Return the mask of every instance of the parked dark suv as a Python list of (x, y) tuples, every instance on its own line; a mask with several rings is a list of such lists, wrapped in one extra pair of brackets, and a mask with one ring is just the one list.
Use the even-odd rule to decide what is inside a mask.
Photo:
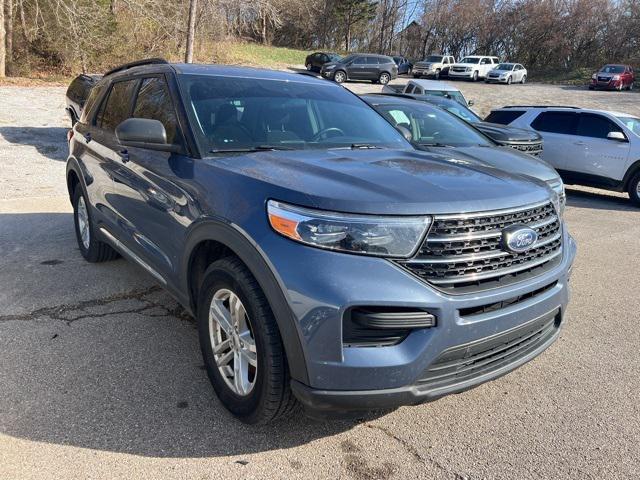
[(73, 205), (77, 241), (82, 256), (93, 263), (123, 255), (153, 275), (197, 319), (202, 353), (209, 378), (223, 405), (246, 423), (266, 422), (292, 410), (297, 400), (313, 411), (342, 411), (414, 404), (464, 390), (508, 372), (538, 355), (557, 338), (568, 300), (568, 274), (576, 249), (563, 224), (559, 197), (545, 184), (495, 169), (413, 149), (401, 134), (356, 95), (334, 84), (307, 75), (233, 67), (202, 65), (174, 65), (156, 62), (125, 66), (107, 74), (92, 90), (80, 120), (74, 125), (67, 168), (67, 186)]
[(397, 78), (398, 72), (398, 67), (393, 59), (387, 56), (370, 54), (352, 54), (343, 58), (337, 62), (330, 62), (323, 65), (321, 71), (321, 75), (326, 78), (332, 79), (338, 83), (342, 83), (347, 80), (369, 80), (375, 83), (387, 84), (390, 80)]
[(320, 72), (323, 65), (330, 62), (335, 62), (339, 61), (341, 57), (338, 54), (329, 52), (315, 52), (315, 53), (308, 55), (305, 60), (305, 66), (308, 71), (313, 71)]

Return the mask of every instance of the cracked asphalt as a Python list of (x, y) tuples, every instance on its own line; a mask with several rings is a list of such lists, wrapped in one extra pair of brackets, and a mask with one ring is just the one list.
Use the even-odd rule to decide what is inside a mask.
[[(626, 196), (584, 188), (569, 188), (566, 218), (580, 248), (572, 280), (573, 297), (560, 339), (540, 357), (505, 377), (468, 392), (431, 403), (349, 421), (322, 423), (299, 416), (265, 427), (248, 427), (232, 419), (216, 400), (203, 368), (194, 324), (181, 309), (144, 271), (122, 260), (96, 265), (85, 263), (77, 250), (64, 180), (66, 129), (62, 88), (0, 87), (0, 479), (231, 478), (332, 478), (535, 479), (540, 478), (623, 479), (640, 477), (640, 332), (639, 256), (640, 210), (630, 206)], [(600, 92), (583, 100), (605, 106), (625, 98), (634, 114), (640, 107), (635, 95)], [(519, 103), (518, 89), (490, 85), (486, 96), (497, 95), (502, 103)], [(535, 86), (535, 94), (551, 99), (567, 92), (560, 87)], [(486, 85), (472, 85), (476, 101)]]

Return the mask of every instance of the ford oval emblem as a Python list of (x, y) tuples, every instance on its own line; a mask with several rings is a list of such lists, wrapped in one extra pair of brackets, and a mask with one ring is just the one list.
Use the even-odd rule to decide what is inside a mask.
[(530, 249), (536, 242), (538, 238), (538, 235), (536, 231), (524, 225), (513, 225), (502, 230), (503, 247), (507, 250), (516, 253), (521, 253)]

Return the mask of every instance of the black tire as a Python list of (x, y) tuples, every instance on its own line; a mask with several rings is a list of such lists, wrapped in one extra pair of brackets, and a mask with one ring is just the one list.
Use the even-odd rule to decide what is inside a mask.
[(334, 81), (336, 81), (336, 83), (342, 83), (346, 81), (347, 79), (347, 74), (343, 70), (339, 70), (334, 73)]
[(478, 80), (478, 71), (475, 71), (473, 72), (472, 81), (475, 82)]
[(526, 79), (527, 77), (528, 76), (524, 75), (523, 76), (520, 83), (523, 84), (527, 83), (526, 82)]
[(436, 69), (436, 71), (434, 77), (435, 80), (439, 80), (440, 79), (441, 71), (440, 69)]
[(312, 71), (313, 68), (311, 63), (307, 63), (305, 66), (307, 71)]
[[(215, 262), (206, 270), (199, 292), (197, 316), (200, 344), (208, 376), (218, 397), (224, 406), (242, 422), (250, 424), (264, 424), (291, 413), (298, 404), (290, 389), (290, 375), (282, 341), (275, 319), (264, 293), (247, 267), (237, 257), (227, 257)], [(257, 363), (254, 386), (247, 395), (241, 396), (235, 393), (227, 384), (216, 364), (212, 347), (209, 322), (209, 312), (213, 296), (222, 289), (230, 290), (239, 298), (245, 308), (255, 342)]]
[(594, 90), (594, 87), (593, 86), (589, 86), (588, 89), (590, 90)]
[(634, 82), (630, 83), (630, 84), (628, 88), (629, 91), (632, 91), (634, 87)]
[(507, 85), (511, 85), (512, 81), (512, 77), (510, 75), (507, 79)]
[(416, 79), (421, 77), (421, 75), (415, 74), (413, 74), (413, 77), (416, 78)]
[[(93, 222), (89, 204), (81, 186), (77, 185), (74, 191), (72, 201), (74, 213), (74, 222), (76, 237), (79, 249), (83, 257), (90, 263), (98, 263), (113, 260), (119, 257), (119, 254), (109, 245), (99, 240), (98, 239), (97, 231)], [(81, 231), (79, 216), (79, 204), (84, 203), (88, 233), (88, 244), (85, 245)]]
[(385, 72), (382, 72), (379, 76), (377, 81), (381, 84), (384, 85), (388, 84), (391, 79), (391, 75)]
[(640, 206), (640, 171), (637, 171), (631, 179), (628, 185), (628, 193), (631, 200), (636, 206)]

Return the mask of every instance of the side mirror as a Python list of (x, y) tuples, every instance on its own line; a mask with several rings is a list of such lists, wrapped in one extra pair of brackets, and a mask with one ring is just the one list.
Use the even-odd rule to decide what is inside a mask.
[(404, 137), (407, 141), (411, 142), (413, 141), (413, 137), (411, 131), (407, 128), (401, 125), (396, 125), (395, 127)]
[(472, 100), (470, 100), (467, 102), (468, 106), (472, 106), (474, 105), (474, 101)]
[(607, 138), (608, 139), (617, 141), (626, 142), (627, 140), (625, 136), (622, 132), (614, 131), (612, 131), (608, 133)]
[(120, 123), (115, 130), (115, 134), (118, 141), (121, 145), (149, 149), (167, 151), (177, 151), (177, 146), (173, 145), (167, 143), (167, 137), (165, 127), (160, 121), (152, 119), (134, 118), (129, 118)]

